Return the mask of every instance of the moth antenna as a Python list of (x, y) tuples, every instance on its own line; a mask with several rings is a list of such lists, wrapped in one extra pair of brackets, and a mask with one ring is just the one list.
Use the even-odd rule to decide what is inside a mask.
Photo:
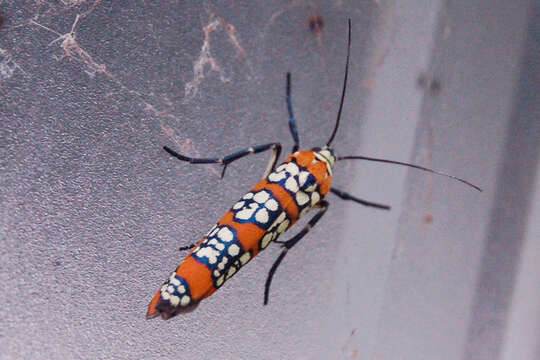
[(465, 184), (477, 190), (478, 191), (482, 192), (481, 188), (461, 178), (448, 174), (438, 171), (417, 165), (409, 163), (397, 161), (386, 159), (375, 158), (363, 156), (344, 156), (342, 157), (338, 157), (337, 160), (364, 160), (378, 162), (394, 164), (401, 165), (440, 175), (456, 180)]
[(350, 58), (351, 38), (351, 19), (348, 19), (348, 38), (347, 53), (345, 71), (344, 79), (341, 98), (339, 107), (335, 126), (330, 138), (325, 146), (330, 146), (330, 145), (334, 138), (337, 132), (339, 125), (343, 107), (344, 99), (346, 91), (348, 75)]

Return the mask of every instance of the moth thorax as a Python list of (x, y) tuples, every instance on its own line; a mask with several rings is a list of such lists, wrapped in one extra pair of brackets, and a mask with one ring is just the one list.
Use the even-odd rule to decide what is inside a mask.
[(336, 156), (334, 154), (333, 150), (327, 147), (325, 147), (321, 149), (314, 149), (315, 155), (317, 159), (326, 163), (328, 172), (332, 177), (332, 170), (336, 160)]

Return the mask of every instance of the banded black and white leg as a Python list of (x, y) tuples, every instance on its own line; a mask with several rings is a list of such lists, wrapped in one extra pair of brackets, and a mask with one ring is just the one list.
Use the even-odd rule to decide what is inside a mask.
[(269, 161), (264, 177), (268, 176), (275, 166), (281, 152), (282, 147), (280, 143), (270, 143), (247, 148), (221, 158), (193, 158), (182, 155), (178, 153), (166, 146), (163, 147), (169, 154), (181, 160), (194, 164), (219, 164), (223, 166), (221, 177), (222, 179), (228, 165), (234, 161), (244, 157), (248, 155), (260, 153), (270, 149), (273, 150), (273, 154)]
[(385, 210), (390, 210), (390, 206), (361, 199), (354, 196), (348, 193), (335, 188), (331, 188), (330, 191), (334, 194), (340, 198), (344, 200), (350, 200), (365, 206), (372, 207)]
[[(178, 153), (166, 146), (163, 147), (169, 154), (181, 160), (194, 164), (219, 164), (223, 166), (221, 177), (223, 177), (227, 167), (232, 162), (248, 155), (255, 154), (271, 149), (274, 151), (273, 155), (270, 159), (263, 177), (267, 177), (274, 169), (281, 152), (282, 147), (280, 143), (270, 143), (247, 148), (221, 158), (194, 158), (185, 156)], [(299, 139), (297, 127), (293, 112), (291, 97), (291, 74), (287, 72), (286, 91), (286, 100), (289, 117), (289, 127), (294, 143), (292, 153), (296, 152), (299, 147)]]
[(275, 261), (270, 270), (267, 277), (265, 285), (264, 300), (264, 305), (267, 305), (268, 302), (270, 286), (275, 272), (285, 256), (289, 250), (305, 236), (314, 225), (318, 222), (328, 209), (329, 203), (323, 200), (316, 206), (320, 209), (306, 225), (301, 231), (289, 240), (285, 241), (279, 241), (275, 240), (274, 242), (282, 244), (283, 249), (281, 253)]

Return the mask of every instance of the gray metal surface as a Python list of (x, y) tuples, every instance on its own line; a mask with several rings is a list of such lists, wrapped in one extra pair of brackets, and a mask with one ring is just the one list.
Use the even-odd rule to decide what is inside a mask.
[(415, 159), (426, 159), (429, 164), (463, 176), (469, 172), (485, 190), (481, 195), (459, 190), (456, 185), (431, 177), (411, 178), (409, 191), (400, 221), (392, 269), (387, 280), (384, 304), (381, 311), (375, 356), (380, 359), (499, 359), (507, 331), (507, 324), (524, 234), (528, 221), (537, 222), (529, 213), (539, 151), (538, 92), (537, 74), (538, 52), (532, 57), (528, 48), (537, 49), (538, 43), (526, 41), (528, 24), (533, 22), (532, 7), (527, 1), (494, 4), (489, 1), (468, 2), (460, 1), (446, 3), (440, 11), (429, 75), (438, 81), (438, 89), (424, 100), (415, 148)]
[[(529, 205), (515, 210), (515, 198), (533, 204), (538, 146), (537, 98), (525, 95), (539, 92), (538, 83), (522, 80), (537, 75), (537, 39), (527, 35), (538, 8), (522, 0), (507, 4), (425, 1), (362, 2), (302, 1), (262, 2), (236, 1), (193, 3), (173, 2), (89, 1), (33, 2), (2, 1), (0, 11), (4, 18), (0, 33), (0, 359), (139, 359), (143, 358), (218, 359), (489, 359), (516, 354), (524, 311), (539, 292), (522, 292), (525, 285), (539, 281), (522, 249), (534, 249), (538, 220), (528, 216)], [(466, 178), (486, 189), (481, 195), (451, 180), (388, 166), (358, 162), (337, 163), (334, 185), (366, 199), (393, 205), (391, 213), (368, 209), (330, 197), (330, 209), (318, 225), (291, 251), (275, 275), (269, 306), (262, 307), (263, 283), (280, 247), (270, 246), (194, 312), (165, 321), (144, 319), (147, 304), (165, 277), (184, 258), (177, 248), (198, 240), (243, 192), (260, 180), (268, 156), (259, 155), (231, 164), (223, 181), (212, 166), (193, 166), (171, 159), (161, 148), (164, 144), (192, 156), (224, 155), (250, 145), (281, 140), (287, 152), (291, 145), (284, 96), (285, 72), (292, 71), (294, 105), (303, 148), (321, 145), (330, 134), (337, 109), (343, 72), (348, 16), (353, 22), (351, 74), (342, 125), (334, 144), (340, 155), (361, 154), (418, 162)], [(321, 32), (309, 28), (309, 18), (319, 14), (325, 22)], [(511, 199), (508, 210), (521, 216), (500, 219), (501, 203)], [(500, 286), (491, 282), (509, 266), (512, 272)], [(525, 294), (531, 301), (515, 301), (515, 294)], [(519, 148), (520, 140), (529, 141), (530, 146)], [(539, 319), (526, 328), (538, 329)], [(503, 264), (494, 260), (506, 253)], [(511, 162), (518, 152), (521, 162)], [(490, 246), (503, 246), (495, 253)]]
[[(106, 1), (102, 2), (35, 2), (33, 7), (17, 2), (4, 2), (1, 9), (5, 16), (0, 45), (4, 52), (0, 108), (2, 138), (1, 157), (2, 236), (1, 358), (180, 358), (184, 359), (277, 358), (316, 358), (329, 344), (321, 340), (321, 332), (329, 318), (327, 290), (335, 260), (326, 255), (340, 245), (330, 238), (340, 239), (343, 212), (337, 204), (319, 227), (285, 260), (274, 281), (270, 306), (262, 307), (264, 279), (280, 248), (271, 246), (194, 312), (167, 322), (145, 320), (146, 306), (165, 277), (186, 256), (176, 249), (199, 239), (243, 193), (260, 180), (269, 155), (258, 155), (231, 165), (223, 181), (212, 166), (190, 166), (170, 158), (161, 148), (167, 145), (194, 156), (227, 154), (254, 144), (281, 140), (287, 150), (292, 146), (285, 107), (285, 72), (292, 71), (294, 104), (303, 146), (309, 148), (328, 140), (337, 111), (346, 54), (347, 17), (353, 16), (354, 27), (349, 104), (337, 142), (340, 152), (355, 150), (361, 118), (353, 111), (364, 97), (360, 75), (370, 39), (370, 20), (376, 16), (376, 3), (332, 4), (225, 2), (200, 4)], [(325, 24), (322, 34), (310, 31), (308, 19), (319, 12)], [(352, 168), (342, 170), (336, 181), (347, 189)]]

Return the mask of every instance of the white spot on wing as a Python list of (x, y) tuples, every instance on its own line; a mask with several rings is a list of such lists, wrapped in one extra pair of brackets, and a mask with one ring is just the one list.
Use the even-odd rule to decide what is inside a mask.
[(320, 198), (320, 196), (318, 192), (313, 192), (311, 198), (311, 205), (313, 206), (317, 203), (319, 202)]
[(269, 197), (269, 193), (263, 190), (264, 191), (261, 191), (256, 194), (255, 195), (253, 199), (258, 203), (264, 203)]
[(267, 233), (262, 239), (261, 244), (261, 248), (266, 248), (272, 239), (272, 233)]
[(238, 255), (240, 251), (239, 245), (233, 244), (228, 248), (228, 251), (229, 255), (234, 256)]
[(177, 306), (179, 303), (180, 302), (180, 298), (178, 296), (172, 295), (169, 300), (170, 302), (173, 306)]
[(189, 296), (185, 295), (181, 298), (180, 303), (180, 305), (183, 306), (187, 306), (190, 302), (191, 300)]
[(283, 233), (288, 228), (290, 221), (286, 219), (279, 225), (278, 230), (277, 228), (278, 233)]
[(242, 208), (244, 205), (244, 201), (241, 201), (237, 202), (235, 205), (234, 203), (233, 209), (237, 210), (238, 209)]
[(268, 177), (269, 180), (273, 182), (278, 182), (286, 177), (285, 173), (283, 172), (278, 172), (280, 173), (272, 172)]
[(307, 180), (309, 176), (309, 172), (305, 171), (301, 171), (299, 175), (299, 185), (302, 186), (304, 185)]
[(285, 185), (285, 186), (289, 191), (293, 192), (293, 193), (298, 191), (298, 184), (294, 178), (290, 177), (286, 180)]
[(251, 203), (249, 208), (246, 208), (240, 211), (235, 214), (235, 217), (242, 220), (246, 220), (250, 218), (258, 207), (256, 203)]
[(265, 203), (265, 207), (272, 211), (276, 211), (278, 208), (278, 203), (274, 199), (270, 199)]
[(219, 230), (218, 236), (221, 240), (225, 242), (229, 242), (233, 240), (234, 236), (234, 234), (226, 227), (224, 227)]
[(250, 260), (251, 256), (249, 252), (245, 252), (240, 258), (240, 261), (242, 265), (244, 265)]
[(286, 166), (286, 171), (292, 175), (297, 175), (299, 173), (299, 169), (297, 165), (291, 162), (289, 162)]
[(225, 266), (228, 261), (229, 260), (225, 257), (223, 257), (221, 262), (218, 264), (218, 268), (222, 270), (223, 270)]
[(307, 192), (312, 192), (316, 189), (317, 185), (316, 183), (312, 185), (311, 185), (304, 190)]
[(305, 193), (301, 191), (300, 191), (298, 192), (297, 192), (295, 197), (298, 204), (298, 205), (302, 206), (307, 203), (310, 199), (308, 195)]
[(236, 268), (234, 267), (230, 267), (227, 273), (227, 278), (229, 278), (235, 274), (236, 270)]
[(269, 218), (268, 211), (264, 208), (262, 208), (256, 213), (255, 218), (259, 223), (264, 224), (268, 222)]
[(274, 227), (281, 223), (286, 217), (286, 213), (284, 212), (282, 212), (274, 222), (271, 227), (273, 228)]
[(216, 250), (210, 247), (206, 247), (199, 249), (196, 253), (197, 256), (202, 258), (203, 257), (204, 257), (208, 258), (208, 263), (213, 264), (217, 262), (217, 256), (219, 256), (219, 251)]

